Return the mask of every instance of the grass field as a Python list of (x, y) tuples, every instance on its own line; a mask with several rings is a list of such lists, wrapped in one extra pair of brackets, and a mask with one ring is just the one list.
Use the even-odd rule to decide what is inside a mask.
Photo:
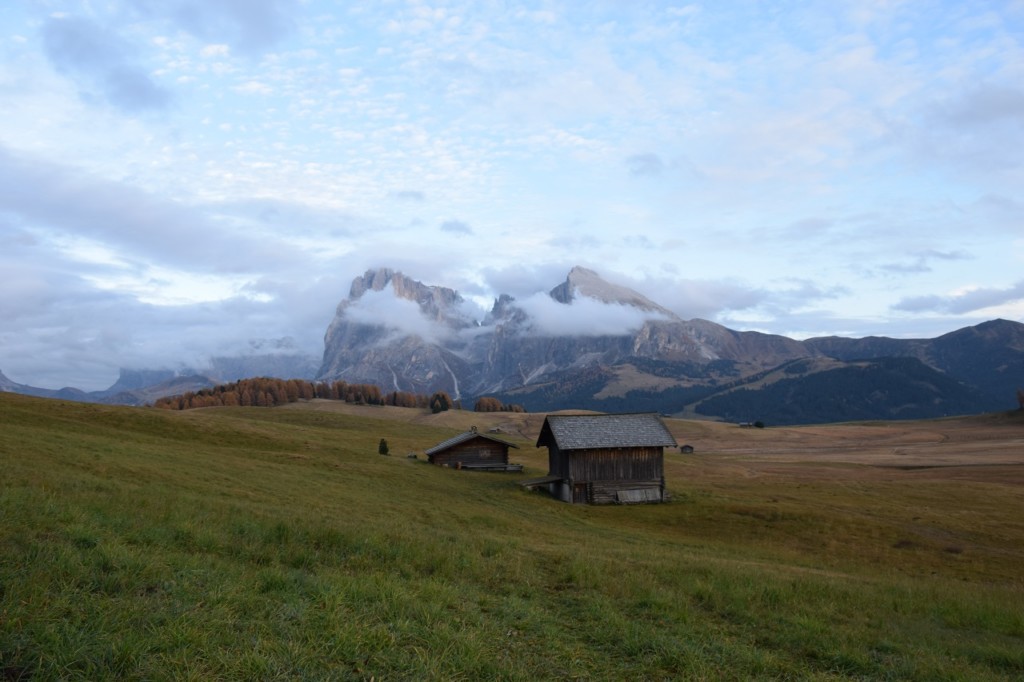
[[(666, 453), (668, 505), (575, 507), (521, 489), (516, 481), (546, 473), (546, 451), (533, 448), (542, 415), (443, 413), (313, 402), (278, 408), (220, 408), (181, 412), (87, 405), (0, 394), (0, 679), (313, 679), (456, 680), (617, 679), (1020, 680), (1024, 675), (1024, 419), (1016, 414), (924, 422), (748, 429), (707, 422), (666, 420), (679, 442), (695, 445), (694, 454)], [(473, 425), (499, 428), (518, 446), (510, 458), (527, 466), (522, 475), (473, 473), (437, 468), (407, 457)], [(392, 456), (376, 454), (380, 437), (388, 440)]]

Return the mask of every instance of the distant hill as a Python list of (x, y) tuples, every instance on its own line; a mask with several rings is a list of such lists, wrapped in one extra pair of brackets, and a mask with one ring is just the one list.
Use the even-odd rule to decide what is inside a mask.
[(851, 362), (822, 362), (818, 360), (803, 360), (790, 363), (754, 385), (746, 385), (716, 393), (696, 403), (693, 410), (698, 414), (718, 417), (732, 421), (761, 421), (773, 424), (799, 424), (844, 421), (915, 419), (980, 412), (979, 407), (988, 403), (980, 391), (928, 366), (914, 357), (885, 357), (872, 360)]
[(993, 411), (1013, 406), (1016, 389), (1024, 387), (1024, 325), (1012, 321), (997, 319), (951, 332), (934, 339), (918, 339), (906, 340), (872, 337), (853, 339), (834, 337), (811, 339), (804, 343), (811, 348), (831, 357), (843, 360), (877, 359), (887, 357), (911, 357), (965, 384), (977, 392), (976, 411)]
[(219, 384), (257, 376), (269, 376), (306, 379), (313, 379), (318, 364), (316, 358), (298, 353), (272, 353), (272, 354), (218, 357), (212, 358), (208, 367), (202, 369), (184, 368), (179, 370), (159, 369), (121, 369), (117, 380), (108, 389), (88, 392), (69, 387), (56, 390), (40, 388), (14, 382), (0, 372), (0, 392), (9, 392), (40, 397), (119, 405), (146, 405), (162, 397), (198, 391)]

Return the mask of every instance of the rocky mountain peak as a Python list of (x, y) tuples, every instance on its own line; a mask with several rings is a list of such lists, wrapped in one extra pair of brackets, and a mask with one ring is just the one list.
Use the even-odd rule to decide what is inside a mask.
[[(438, 321), (445, 320), (455, 323), (458, 315), (452, 313), (463, 300), (457, 292), (449, 288), (438, 286), (428, 286), (417, 280), (407, 277), (402, 272), (383, 267), (368, 270), (361, 276), (355, 278), (351, 285), (348, 299), (339, 306), (338, 313), (341, 314), (346, 307), (369, 291), (381, 292), (390, 287), (396, 297), (416, 302), (425, 316)], [(465, 322), (458, 319), (457, 323), (460, 327)]]
[[(385, 267), (367, 270), (363, 275), (355, 278), (350, 286), (349, 298), (354, 300), (359, 298), (367, 291), (381, 291), (390, 283), (397, 272)], [(401, 273), (397, 273), (400, 278)]]
[(659, 313), (673, 320), (679, 319), (675, 314), (632, 289), (606, 281), (595, 271), (576, 265), (570, 271), (565, 281), (550, 291), (549, 296), (562, 303), (569, 304), (578, 296), (594, 299), (603, 303), (624, 305)]

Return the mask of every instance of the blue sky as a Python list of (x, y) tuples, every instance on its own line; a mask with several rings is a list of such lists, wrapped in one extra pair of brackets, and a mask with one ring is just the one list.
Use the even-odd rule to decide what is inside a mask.
[(16, 2), (0, 4), (0, 370), (16, 382), (101, 389), (116, 380), (117, 367), (167, 367), (274, 345), (321, 353), (324, 330), (353, 278), (369, 268), (388, 265), (424, 282), (452, 287), (484, 309), (499, 292), (525, 297), (559, 284), (573, 265), (584, 265), (659, 302), (681, 316), (800, 338), (820, 335), (930, 337), (995, 317), (1024, 319), (1024, 2), (532, 2), (322, 2), (298, 0), (117, 0)]

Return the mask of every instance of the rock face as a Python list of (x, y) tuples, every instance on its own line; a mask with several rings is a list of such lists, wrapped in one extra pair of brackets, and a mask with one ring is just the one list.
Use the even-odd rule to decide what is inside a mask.
[[(325, 381), (342, 380), (352, 383), (373, 383), (387, 390), (400, 390), (421, 393), (445, 390), (454, 396), (459, 395), (472, 369), (462, 353), (467, 341), (462, 336), (476, 324), (461, 314), (462, 298), (458, 293), (448, 288), (424, 285), (388, 268), (368, 271), (353, 281), (348, 297), (339, 304), (325, 335), (325, 351), (318, 378)], [(368, 305), (369, 292), (390, 294), (376, 300), (387, 307), (388, 313), (382, 314)], [(403, 306), (395, 302), (409, 302)]]
[(502, 294), (481, 321), (467, 316), (462, 296), (449, 288), (429, 286), (388, 269), (372, 270), (355, 279), (328, 330), (318, 380), (376, 384), (384, 389), (427, 393), (443, 390), (458, 399), (489, 395), (539, 411), (572, 407), (612, 411), (655, 411), (785, 423), (803, 423), (862, 418), (914, 418), (1003, 409), (1015, 405), (1016, 385), (1024, 381), (1024, 325), (1000, 319), (927, 340), (821, 338), (802, 342), (776, 335), (735, 331), (703, 319), (686, 320), (637, 292), (603, 280), (596, 272), (577, 267), (545, 296), (522, 301)]
[(254, 343), (246, 355), (212, 358), (207, 368), (184, 370), (125, 370), (110, 389), (86, 393), (74, 388), (49, 390), (16, 383), (0, 373), (0, 390), (51, 398), (139, 405), (167, 396), (253, 376), (349, 381), (426, 395), (444, 389), (455, 399), (489, 395), (534, 411), (578, 408), (614, 412), (654, 411), (778, 425), (864, 419), (920, 418), (1017, 408), (1017, 391), (1024, 388), (1024, 323), (997, 319), (931, 339), (851, 338), (828, 337), (798, 341), (781, 336), (732, 330), (704, 319), (686, 320), (635, 291), (603, 280), (596, 272), (578, 267), (548, 292), (520, 301), (502, 293), (479, 321), (456, 290), (422, 283), (385, 267), (356, 277), (327, 330), (321, 362), (295, 351), (288, 338)]
[[(794, 340), (760, 334), (734, 332), (714, 323), (702, 320), (683, 321), (674, 313), (633, 290), (604, 281), (596, 272), (578, 267), (548, 293), (552, 303), (568, 308), (585, 300), (598, 312), (606, 307), (631, 311), (636, 327), (601, 335), (563, 335), (545, 328), (510, 296), (500, 295), (489, 314), (479, 323), (461, 314), (463, 299), (452, 289), (425, 285), (389, 269), (370, 270), (353, 281), (348, 298), (341, 302), (325, 336), (325, 352), (318, 379), (374, 383), (386, 389), (426, 393), (444, 389), (454, 396), (506, 392), (538, 384), (567, 371), (597, 366), (617, 366), (635, 359), (699, 365), (725, 360), (741, 375), (753, 373), (788, 360), (816, 354)], [(367, 292), (387, 292), (391, 296), (380, 301), (393, 308), (395, 300), (411, 302), (404, 320), (368, 314), (362, 308)], [(410, 314), (420, 316), (418, 320), (407, 319)]]

